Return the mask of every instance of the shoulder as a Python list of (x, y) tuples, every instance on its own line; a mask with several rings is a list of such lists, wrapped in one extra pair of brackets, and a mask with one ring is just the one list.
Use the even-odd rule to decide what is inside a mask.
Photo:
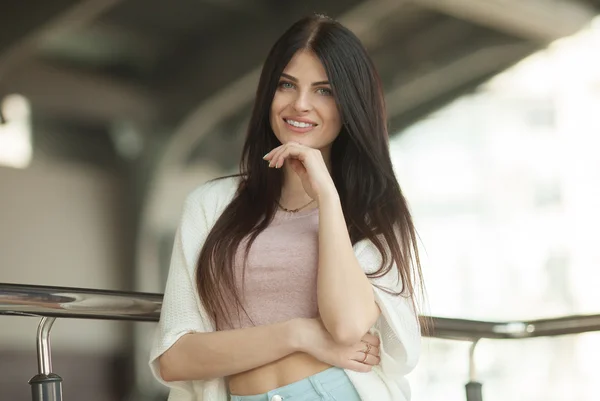
[(203, 203), (218, 202), (225, 200), (230, 200), (235, 194), (241, 181), (241, 177), (237, 176), (228, 176), (211, 180), (197, 187), (188, 194), (186, 202), (201, 202)]
[[(384, 256), (377, 247), (373, 241), (368, 238), (364, 238), (356, 243), (353, 247), (356, 256), (360, 263), (364, 265), (367, 265), (376, 270), (380, 266), (384, 259)], [(389, 247), (383, 235), (377, 235), (376, 237), (381, 243), (387, 254), (385, 256), (389, 258), (391, 256), (389, 252)], [(369, 268), (366, 273), (372, 273)], [(376, 269), (375, 266), (379, 266)]]
[[(364, 238), (361, 240), (356, 242), (353, 247), (356, 257), (360, 262), (364, 262), (368, 264), (375, 264), (380, 265), (385, 260), (390, 261), (392, 257), (390, 244), (391, 245), (383, 234), (375, 234), (375, 240), (380, 243), (382, 250), (379, 249), (372, 240), (368, 238)], [(393, 225), (393, 231), (392, 240), (398, 244), (402, 245), (402, 236), (401, 231), (398, 225)]]
[(189, 193), (185, 201), (179, 228), (179, 236), (185, 257), (189, 266), (193, 266), (203, 244), (212, 227), (235, 195), (240, 182), (240, 177), (226, 177), (210, 181), (199, 186)]
[(188, 194), (185, 201), (185, 206), (186, 211), (191, 209), (196, 210), (201, 209), (207, 220), (212, 220), (217, 215), (224, 210), (234, 197), (241, 181), (241, 177), (237, 176), (227, 176), (229, 177), (218, 178), (207, 182), (197, 187)]
[[(377, 235), (377, 238), (383, 247), (384, 255), (371, 239), (366, 238), (356, 243), (354, 246), (355, 255), (365, 274), (372, 274), (371, 281), (376, 284), (396, 292), (401, 292), (403, 287), (398, 268), (392, 257), (390, 248), (383, 235)], [(383, 275), (379, 274), (380, 269), (390, 267), (388, 272)]]

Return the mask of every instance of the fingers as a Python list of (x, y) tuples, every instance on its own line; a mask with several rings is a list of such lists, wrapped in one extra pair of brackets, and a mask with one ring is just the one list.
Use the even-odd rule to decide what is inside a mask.
[(379, 337), (374, 335), (370, 333), (368, 333), (364, 336), (362, 337), (361, 342), (365, 342), (373, 345), (379, 347), (380, 343), (380, 341)]
[(274, 157), (280, 151), (283, 146), (284, 145), (282, 145), (273, 149), (264, 156), (263, 155), (263, 160), (268, 161), (269, 163), (269, 167), (274, 167)]
[(291, 142), (273, 149), (273, 150), (264, 156), (264, 160), (269, 161), (269, 167), (280, 168), (283, 164), (286, 158), (291, 156), (298, 159), (302, 161), (306, 159), (306, 158), (310, 152), (314, 152), (315, 149), (310, 148)]
[[(356, 351), (352, 354), (351, 359), (362, 364), (372, 366), (380, 364), (380, 348), (370, 343), (363, 340), (360, 344), (362, 348)], [(379, 339), (375, 337), (376, 338), (370, 340), (379, 344)]]
[(300, 161), (304, 161), (307, 157), (308, 149), (297, 147), (291, 144), (289, 144), (284, 146), (274, 154), (271, 163), (272, 167), (279, 168), (284, 165), (283, 164), (286, 159), (291, 156), (300, 160)]
[(367, 372), (371, 371), (373, 366), (379, 365), (381, 361), (380, 357), (378, 356), (379, 352), (379, 348), (372, 347), (371, 352), (377, 349), (377, 355), (370, 353), (365, 354), (364, 352), (358, 351), (352, 353), (351, 358), (347, 359), (341, 367), (344, 368), (359, 372)]
[(265, 158), (265, 160), (269, 161), (269, 167), (278, 168), (282, 165), (283, 165), (283, 159), (279, 165), (281, 157), (280, 156), (285, 149), (283, 145), (274, 149), (270, 152), (269, 152)]
[(361, 342), (362, 347), (358, 350), (360, 352), (370, 354), (375, 356), (379, 356), (380, 354), (380, 348), (369, 343), (367, 343)]
[(279, 153), (280, 149), (280, 147), (279, 147), (272, 150), (263, 157), (263, 159), (269, 162), (268, 165), (270, 167), (275, 167), (275, 156)]
[(378, 365), (380, 362), (380, 357), (369, 353), (359, 352), (357, 352), (352, 359), (363, 364), (369, 365), (371, 366)]
[(352, 370), (357, 372), (361, 372), (364, 373), (369, 372), (372, 370), (372, 366), (367, 364), (365, 364), (352, 360), (353, 361), (348, 361), (347, 365), (342, 367), (344, 368)]

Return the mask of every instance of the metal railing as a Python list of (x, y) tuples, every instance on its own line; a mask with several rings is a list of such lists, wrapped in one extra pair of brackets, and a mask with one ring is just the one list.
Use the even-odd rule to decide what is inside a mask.
[[(159, 320), (163, 294), (114, 291), (76, 288), (41, 286), (0, 283), (0, 315), (41, 317), (37, 335), (38, 374), (30, 380), (33, 401), (62, 401), (62, 377), (52, 372), (50, 345), (50, 331), (56, 318), (121, 320), (141, 322), (155, 322)], [(469, 352), (469, 381), (466, 386), (467, 401), (482, 401), (481, 384), (477, 382), (475, 367), (475, 349), (480, 339), (520, 339), (538, 337), (548, 337), (596, 331), (600, 331), (600, 314), (596, 315), (576, 315), (557, 318), (526, 321), (492, 322), (436, 317), (431, 317), (433, 329), (424, 335), (436, 338), (467, 341), (472, 343)]]

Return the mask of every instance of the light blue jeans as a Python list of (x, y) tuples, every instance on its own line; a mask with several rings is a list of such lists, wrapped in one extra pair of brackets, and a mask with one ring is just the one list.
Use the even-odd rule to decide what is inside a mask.
[(333, 367), (304, 379), (262, 394), (245, 396), (231, 395), (230, 401), (361, 401), (361, 400), (353, 385), (342, 368)]

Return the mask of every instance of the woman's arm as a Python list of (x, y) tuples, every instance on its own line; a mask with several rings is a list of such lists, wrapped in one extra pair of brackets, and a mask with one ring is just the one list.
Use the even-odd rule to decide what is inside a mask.
[(290, 166), (299, 177), (306, 192), (311, 198), (316, 199), (319, 205), (319, 249), (317, 291), (319, 312), (324, 325), (338, 343), (349, 345), (358, 341), (374, 324), (380, 313), (374, 297), (372, 286), (355, 256), (336, 188), (323, 157), (322, 152), (291, 141), (274, 149), (264, 157), (271, 167), (279, 168), (285, 161), (289, 161)]
[[(295, 352), (305, 352), (322, 361), (331, 365), (360, 372), (369, 372), (372, 367), (380, 362), (379, 353), (379, 339), (368, 333), (351, 346), (336, 344), (319, 319), (309, 319), (299, 318), (275, 324), (242, 329), (204, 333), (193, 333), (184, 335), (169, 349), (159, 357), (160, 376), (166, 381), (204, 380), (228, 376), (253, 369), (280, 359)], [(371, 344), (367, 358), (364, 353), (365, 343)]]
[(356, 257), (350, 240), (341, 206), (337, 192), (334, 190), (322, 191), (319, 195), (319, 261), (317, 286), (319, 311), (324, 324), (335, 340), (342, 344), (354, 344), (372, 327), (381, 312), (375, 301), (372, 285), (365, 274)]
[(282, 358), (299, 350), (299, 342), (297, 334), (299, 321), (291, 320), (285, 322), (249, 328), (205, 333), (193, 333), (184, 335), (159, 358), (160, 373), (164, 381), (204, 380), (228, 376), (256, 368)]

